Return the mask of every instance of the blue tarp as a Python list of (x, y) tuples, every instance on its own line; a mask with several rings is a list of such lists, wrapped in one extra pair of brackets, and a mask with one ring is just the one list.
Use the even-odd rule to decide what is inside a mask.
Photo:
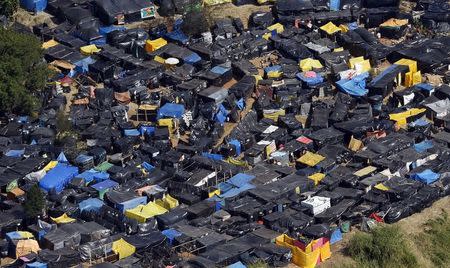
[(11, 241), (14, 240), (18, 240), (22, 239), (22, 237), (19, 232), (15, 231), (11, 232), (6, 233), (6, 238)]
[(77, 175), (76, 177), (79, 178), (83, 178), (87, 184), (93, 181), (100, 182), (108, 179), (109, 177), (109, 173), (105, 172), (102, 172), (92, 169), (85, 171), (82, 173)]
[(28, 123), (29, 121), (29, 117), (27, 116), (19, 116), (17, 122), (23, 124)]
[(140, 125), (139, 130), (142, 136), (143, 135), (146, 133), (151, 134), (153, 134), (155, 131), (155, 127), (151, 126), (141, 126)]
[(330, 0), (329, 2), (329, 6), (331, 11), (339, 11), (340, 9), (340, 0)]
[(281, 72), (282, 70), (282, 69), (281, 65), (274, 65), (276, 66), (271, 66), (264, 68), (264, 72), (266, 75), (271, 72)]
[(68, 160), (63, 152), (59, 152), (61, 153), (58, 155), (57, 161), (60, 163), (68, 163)]
[(80, 60), (74, 63), (75, 67), (73, 71), (71, 72), (69, 76), (72, 77), (73, 77), (79, 74), (83, 74), (88, 72), (89, 70), (89, 65), (95, 63), (96, 60), (90, 57), (86, 57), (86, 58)]
[(12, 157), (22, 157), (23, 153), (24, 155), (25, 150), (23, 149), (21, 150), (10, 150), (4, 154), (7, 156)]
[(430, 92), (434, 90), (433, 86), (431, 84), (425, 83), (421, 83), (414, 85), (415, 88), (419, 88), (418, 89), (426, 92)]
[(357, 22), (352, 22), (347, 25), (350, 31), (351, 30), (356, 30), (358, 27), (359, 29), (358, 24)]
[(75, 163), (83, 164), (88, 162), (93, 161), (93, 156), (86, 155), (82, 154), (81, 154), (77, 156), (75, 160)]
[(163, 230), (161, 233), (169, 239), (169, 244), (172, 245), (173, 241), (176, 237), (178, 237), (182, 235), (182, 233), (174, 229), (166, 229), (168, 230)]
[(243, 264), (243, 263), (239, 261), (240, 262), (237, 262), (226, 267), (227, 268), (244, 268), (248, 267)]
[(363, 96), (365, 95), (369, 92), (366, 88), (366, 79), (368, 78), (369, 74), (366, 72), (357, 76), (356, 76), (349, 80), (347, 79), (343, 79), (336, 82), (336, 87), (340, 90), (350, 95), (355, 96)]
[(410, 177), (413, 179), (422, 182), (426, 184), (430, 184), (438, 180), (440, 176), (440, 174), (436, 173), (429, 169), (427, 169), (419, 173), (414, 174)]
[(214, 160), (219, 161), (223, 160), (223, 156), (219, 154), (215, 154), (204, 152), (203, 151), (202, 156), (203, 156), (210, 159)]
[(73, 166), (61, 163), (58, 163), (55, 167), (48, 172), (39, 182), (40, 187), (46, 191), (51, 191), (53, 188), (57, 193), (61, 192), (64, 188), (78, 173), (78, 168)]
[(414, 149), (419, 153), (421, 153), (429, 149), (433, 148), (433, 144), (432, 140), (425, 140), (421, 142), (414, 145)]
[(230, 68), (228, 68), (221, 66), (217, 66), (213, 67), (210, 71), (213, 73), (217, 74), (222, 75), (227, 72), (230, 71)]
[(20, 3), (21, 6), (28, 11), (35, 12), (40, 12), (44, 11), (47, 6), (47, 0), (21, 0)]
[(223, 124), (226, 120), (229, 113), (226, 109), (222, 104), (220, 104), (218, 110), (218, 111), (215, 115), (215, 121), (221, 124)]
[(160, 107), (157, 113), (157, 119), (164, 118), (178, 118), (178, 119), (182, 118), (183, 113), (184, 115), (185, 110), (184, 106), (181, 104), (169, 103), (167, 103)]
[(189, 37), (183, 33), (180, 29), (176, 29), (173, 31), (165, 34), (165, 38), (175, 42), (177, 42), (183, 45), (186, 45), (189, 41)]
[(34, 263), (30, 263), (26, 264), (26, 268), (46, 268), (48, 267), (46, 263), (38, 262), (32, 262)]
[(234, 146), (236, 149), (236, 155), (234, 156), (239, 156), (241, 153), (241, 142), (240, 144), (239, 140), (233, 139), (234, 140), (230, 140), (229, 144)]
[(239, 98), (241, 99), (235, 101), (235, 103), (240, 110), (243, 110), (245, 107), (245, 102), (243, 98)]
[(184, 62), (188, 64), (193, 64), (197, 63), (201, 61), (201, 57), (196, 53), (193, 53), (188, 56), (184, 58), (183, 59)]
[(141, 135), (139, 130), (137, 129), (125, 129), (124, 132), (124, 136), (139, 136)]
[(143, 162), (142, 165), (143, 168), (148, 172), (152, 171), (152, 170), (156, 168), (152, 165), (146, 162)]
[(83, 201), (79, 203), (79, 208), (80, 212), (87, 211), (92, 211), (99, 212), (102, 207), (104, 204), (105, 203), (101, 200), (97, 198), (88, 198), (90, 199), (83, 200)]
[(311, 86), (319, 84), (323, 82), (324, 81), (323, 77), (316, 73), (316, 76), (314, 77), (308, 77), (307, 78), (306, 73), (302, 72), (303, 73), (298, 73), (296, 76), (298, 79), (304, 82), (309, 86)]
[(340, 228), (337, 228), (332, 234), (330, 238), (330, 244), (333, 244), (341, 240), (342, 240), (343, 237)]
[(125, 31), (126, 29), (126, 27), (120, 26), (116, 26), (110, 25), (112, 26), (99, 27), (99, 34), (105, 36), (109, 33), (113, 31)]
[(117, 204), (117, 209), (121, 211), (121, 212), (125, 212), (125, 210), (132, 209), (138, 206), (139, 205), (143, 205), (147, 204), (147, 197), (145, 196), (141, 196), (125, 201), (121, 203)]
[(120, 184), (116, 182), (108, 179), (98, 183), (91, 186), (92, 188), (98, 191), (100, 191), (111, 188), (117, 187)]
[(430, 122), (424, 119), (420, 118), (410, 123), (409, 125), (413, 127), (417, 126), (420, 127), (426, 126), (430, 125)]
[(235, 186), (236, 187), (241, 187), (246, 184), (252, 181), (255, 177), (254, 175), (250, 175), (243, 173), (238, 173), (229, 179), (227, 182)]

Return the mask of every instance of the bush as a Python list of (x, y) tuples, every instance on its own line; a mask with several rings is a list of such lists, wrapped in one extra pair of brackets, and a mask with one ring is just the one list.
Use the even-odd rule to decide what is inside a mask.
[(0, 15), (4, 15), (7, 17), (9, 17), (13, 15), (17, 10), (19, 6), (19, 1), (17, 0), (0, 0)]
[(383, 268), (398, 267), (417, 267), (417, 260), (415, 256), (407, 245), (404, 237), (397, 226), (385, 226), (376, 228), (370, 233), (359, 233), (354, 235), (351, 239), (346, 253), (358, 263), (357, 267), (379, 267)]
[(15, 32), (11, 30), (4, 29), (0, 27), (0, 112), (24, 113), (29, 114), (39, 106), (36, 96), (39, 92), (45, 88), (48, 76), (50, 72), (46, 64), (43, 60), (43, 52), (40, 41), (34, 36)]
[(446, 212), (442, 212), (441, 216), (435, 219), (430, 220), (426, 223), (424, 227), (425, 231), (417, 236), (417, 243), (419, 243), (424, 250), (424, 254), (438, 267), (450, 267), (450, 220)]

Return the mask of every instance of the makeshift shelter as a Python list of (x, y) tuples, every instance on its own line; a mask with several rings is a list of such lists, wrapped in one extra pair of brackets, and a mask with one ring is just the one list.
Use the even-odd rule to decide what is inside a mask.
[(71, 223), (76, 221), (76, 219), (70, 217), (65, 213), (59, 217), (55, 218), (51, 217), (52, 221), (58, 224), (62, 224)]
[(365, 95), (369, 92), (366, 88), (366, 80), (369, 76), (368, 72), (354, 77), (350, 79), (342, 79), (336, 82), (336, 85), (338, 89), (344, 92), (353, 96), (357, 96), (360, 97)]
[(305, 59), (303, 59), (301, 60), (299, 65), (301, 70), (304, 72), (308, 71), (312, 71), (314, 69), (319, 69), (323, 68), (323, 66), (320, 62), (320, 61), (315, 59), (309, 58)]
[(33, 239), (26, 239), (24, 240), (19, 240), (16, 245), (16, 250), (15, 252), (16, 258), (21, 258), (19, 257), (25, 256), (31, 253), (37, 253), (41, 250), (37, 241)]
[(123, 259), (132, 255), (135, 253), (136, 249), (133, 245), (130, 244), (122, 238), (112, 243), (112, 251), (119, 256), (119, 259)]
[(116, 182), (108, 179), (97, 183), (93, 185), (91, 185), (92, 188), (98, 191), (99, 195), (99, 198), (103, 200), (104, 198), (105, 193), (115, 188), (120, 184)]
[(132, 209), (125, 210), (125, 216), (129, 218), (134, 219), (141, 223), (144, 223), (149, 219), (155, 216), (163, 214), (167, 212), (168, 212), (168, 210), (162, 206), (161, 206), (154, 202), (149, 202), (148, 204), (144, 205), (139, 205), (136, 207)]
[(47, 191), (55, 190), (57, 193), (61, 192), (70, 181), (72, 179), (78, 174), (78, 168), (67, 164), (59, 163), (52, 169), (48, 171), (44, 177), (40, 180), (39, 185), (41, 188)]
[(36, 13), (41, 12), (45, 10), (47, 6), (47, 0), (21, 0), (20, 3), (21, 6), (28, 11), (34, 12)]

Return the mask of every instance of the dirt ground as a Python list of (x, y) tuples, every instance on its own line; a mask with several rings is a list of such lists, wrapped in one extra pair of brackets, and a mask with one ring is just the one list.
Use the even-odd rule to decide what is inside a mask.
[(228, 18), (241, 18), (245, 28), (248, 26), (248, 20), (250, 15), (254, 12), (259, 11), (263, 11), (265, 12), (270, 11), (270, 6), (266, 5), (260, 6), (250, 5), (236, 6), (230, 3), (225, 4), (206, 7), (205, 6), (204, 11), (209, 23), (212, 24), (215, 19)]

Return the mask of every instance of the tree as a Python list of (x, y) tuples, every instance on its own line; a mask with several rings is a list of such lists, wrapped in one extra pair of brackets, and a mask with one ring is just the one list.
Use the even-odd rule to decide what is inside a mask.
[(29, 113), (39, 107), (36, 96), (39, 92), (44, 89), (50, 72), (43, 58), (43, 52), (40, 41), (34, 36), (15, 32), (11, 30), (0, 28), (0, 112)]
[(183, 19), (182, 30), (184, 33), (190, 36), (194, 36), (209, 31), (209, 27), (203, 11), (191, 11), (184, 15)]
[(0, 15), (4, 15), (7, 17), (9, 17), (13, 15), (17, 10), (19, 6), (19, 1), (17, 0), (0, 0)]
[(26, 196), (26, 200), (23, 205), (26, 213), (29, 217), (36, 217), (41, 214), (44, 208), (45, 204), (45, 200), (42, 192), (37, 184), (36, 184), (31, 187), (31, 189), (27, 192)]

